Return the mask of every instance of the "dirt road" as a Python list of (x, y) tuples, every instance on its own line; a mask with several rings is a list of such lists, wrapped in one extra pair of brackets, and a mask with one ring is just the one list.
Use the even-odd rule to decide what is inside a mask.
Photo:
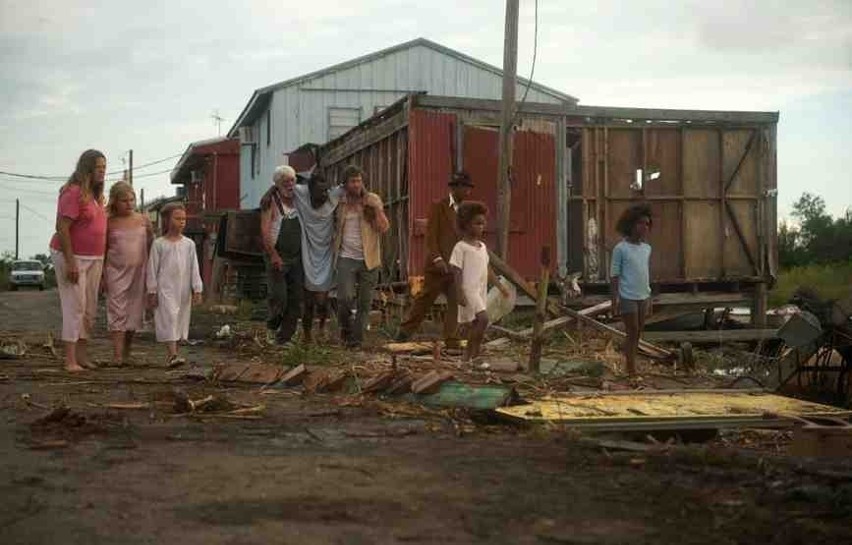
[[(523, 430), (487, 423), (459, 427), (453, 418), (393, 416), (373, 403), (342, 407), (333, 397), (284, 390), (260, 397), (257, 387), (215, 388), (215, 392), (249, 404), (261, 398), (267, 408), (261, 417), (247, 419), (187, 418), (163, 410), (174, 387), (182, 388), (194, 397), (211, 393), (213, 386), (188, 380), (161, 367), (161, 351), (148, 336), (141, 341), (131, 369), (106, 368), (71, 377), (59, 370), (59, 362), (33, 343), (60, 322), (56, 292), (0, 293), (0, 329), (22, 331), (33, 348), (26, 358), (0, 362), (0, 544), (200, 543), (444, 543), (840, 543), (848, 539), (852, 508), (852, 472), (848, 469), (816, 476), (782, 460), (744, 455), (720, 448), (682, 449), (667, 453), (606, 452), (580, 443), (569, 433), (558, 430)], [(193, 349), (189, 358), (204, 366), (236, 356), (204, 345)], [(64, 401), (77, 417), (52, 424), (32, 424)], [(102, 337), (94, 345), (96, 355), (107, 362), (109, 347)], [(109, 403), (146, 404), (142, 410), (108, 408)]]

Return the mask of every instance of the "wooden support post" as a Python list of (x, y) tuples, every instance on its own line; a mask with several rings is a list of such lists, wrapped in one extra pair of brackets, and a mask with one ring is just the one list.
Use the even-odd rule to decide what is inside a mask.
[(508, 260), (511, 192), (511, 182), (510, 177), (513, 149), (513, 137), (512, 128), (515, 111), (516, 77), (518, 33), (519, 0), (506, 0), (505, 30), (504, 39), (504, 55), (501, 118), (499, 137), (498, 178), (498, 212), (497, 249), (501, 257)]
[(541, 254), (541, 274), (538, 289), (538, 294), (531, 347), (528, 369), (530, 373), (538, 373), (540, 362), (544, 337), (543, 326), (547, 316), (546, 308), (547, 304), (547, 297), (550, 274), (551, 259), (549, 246), (543, 246)]
[[(526, 295), (534, 301), (538, 301), (538, 295), (535, 289), (516, 271), (505, 261), (493, 252), (489, 250), (489, 256), (490, 264), (496, 272), (504, 276), (520, 289)], [(554, 316), (560, 316), (562, 313), (557, 305), (552, 302), (548, 301), (546, 309), (548, 313)]]
[(751, 321), (752, 327), (758, 328), (762, 328), (766, 327), (767, 297), (767, 287), (765, 283), (761, 282), (755, 285), (754, 298), (752, 309)]

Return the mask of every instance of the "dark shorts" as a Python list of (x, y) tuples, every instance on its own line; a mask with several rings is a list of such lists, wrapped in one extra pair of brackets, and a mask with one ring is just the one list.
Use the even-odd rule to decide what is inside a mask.
[(627, 299), (621, 298), (619, 304), (619, 310), (622, 315), (631, 314), (636, 314), (640, 312), (645, 313), (647, 312), (648, 303), (649, 299), (639, 300)]

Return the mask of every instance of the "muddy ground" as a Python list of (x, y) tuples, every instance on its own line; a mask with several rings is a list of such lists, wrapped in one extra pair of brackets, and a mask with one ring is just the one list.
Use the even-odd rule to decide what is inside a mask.
[[(60, 323), (56, 292), (0, 293), (0, 330), (25, 332), (32, 348), (25, 358), (0, 361), (0, 544), (193, 543), (709, 543), (848, 543), (852, 518), (852, 467), (790, 459), (776, 450), (743, 449), (739, 443), (721, 442), (640, 453), (602, 449), (587, 438), (556, 428), (525, 429), (455, 414), (388, 409), (388, 403), (345, 403), (333, 395), (305, 395), (299, 390), (279, 390), (261, 395), (257, 386), (219, 388), (164, 369), (161, 349), (146, 334), (136, 348), (133, 368), (105, 368), (72, 376), (60, 371), (60, 363), (35, 342)], [(263, 413), (237, 418), (175, 416), (170, 404), (175, 387), (195, 398), (217, 392), (244, 406), (263, 403)], [(240, 357), (208, 343), (188, 348), (189, 359), (202, 368)], [(63, 402), (72, 412), (59, 422), (37, 422)], [(101, 332), (93, 347), (96, 358), (109, 362), (109, 346)], [(199, 315), (200, 335), (212, 329), (217, 317)], [(133, 410), (134, 402), (150, 406)]]

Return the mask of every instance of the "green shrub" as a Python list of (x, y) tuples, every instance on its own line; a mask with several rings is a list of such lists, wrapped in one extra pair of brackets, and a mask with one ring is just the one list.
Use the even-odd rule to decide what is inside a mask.
[(814, 289), (823, 299), (838, 299), (847, 295), (852, 287), (852, 261), (845, 263), (793, 267), (780, 272), (777, 283), (770, 295), (770, 304), (775, 307), (787, 303), (796, 289), (801, 286), (806, 286)]

